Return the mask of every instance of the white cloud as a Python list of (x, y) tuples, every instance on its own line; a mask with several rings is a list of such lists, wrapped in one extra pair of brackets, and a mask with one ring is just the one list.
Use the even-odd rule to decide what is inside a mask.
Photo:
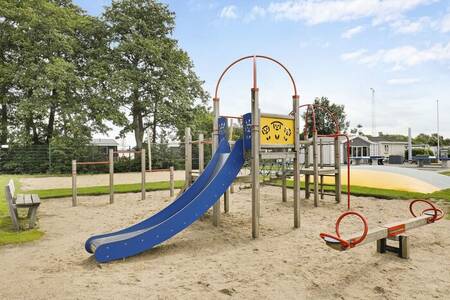
[(369, 17), (374, 18), (374, 24), (378, 24), (394, 20), (400, 18), (402, 14), (415, 8), (422, 5), (426, 5), (438, 1), (436, 0), (391, 0), (387, 1), (379, 0), (322, 0), (312, 1), (302, 0), (296, 1), (288, 0), (290, 1), (275, 2), (270, 4), (268, 8), (269, 12), (279, 19), (283, 19), (295, 21), (304, 21), (309, 24), (317, 24), (329, 22), (354, 20)]
[(400, 19), (390, 24), (390, 27), (397, 33), (407, 34), (412, 33), (416, 33), (424, 30), (425, 28), (433, 26), (433, 22), (427, 17), (422, 17), (417, 20), (413, 21), (403, 18)]
[(254, 20), (259, 17), (265, 17), (267, 13), (266, 9), (257, 5), (253, 6), (249, 14), (245, 17), (245, 21), (249, 22)]
[(350, 29), (349, 29), (342, 34), (342, 37), (347, 39), (351, 39), (354, 35), (356, 35), (360, 33), (364, 30), (364, 27), (362, 26), (357, 26)]
[(428, 62), (437, 62), (450, 61), (450, 41), (446, 44), (436, 44), (424, 49), (418, 49), (413, 46), (405, 46), (388, 49), (379, 50), (373, 54), (369, 54), (365, 51), (363, 52), (359, 51), (341, 54), (341, 58), (344, 60), (353, 60), (369, 66), (374, 66), (379, 63), (390, 64), (394, 64), (394, 70), (398, 70)]
[(234, 5), (224, 6), (219, 15), (221, 17), (219, 18), (232, 19), (236, 19), (237, 17), (237, 7)]
[(443, 18), (440, 25), (440, 30), (445, 33), (448, 32), (450, 32), (450, 13), (443, 17)]
[(418, 78), (395, 78), (387, 81), (388, 84), (391, 85), (408, 85), (420, 82), (420, 79)]
[(357, 60), (361, 58), (367, 51), (366, 49), (361, 49), (356, 51), (342, 54), (341, 57), (342, 60)]

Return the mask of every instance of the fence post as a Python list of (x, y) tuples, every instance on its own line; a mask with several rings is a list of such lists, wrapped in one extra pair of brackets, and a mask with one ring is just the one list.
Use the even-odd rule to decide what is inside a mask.
[(110, 193), (110, 204), (113, 204), (114, 202), (114, 159), (113, 154), (114, 156), (114, 151), (113, 149), (109, 149), (109, 175)]
[(150, 129), (148, 129), (147, 134), (148, 151), (148, 162), (149, 170), (151, 173), (152, 169), (152, 161), (151, 144), (151, 133)]
[(141, 152), (141, 199), (144, 200), (145, 200), (146, 196), (146, 190), (145, 186), (146, 180), (146, 153), (145, 149), (142, 149)]
[(192, 173), (192, 150), (191, 135), (191, 131), (189, 127), (188, 126), (185, 130), (185, 185), (186, 187), (190, 186), (192, 179), (191, 177)]
[(170, 168), (170, 197), (173, 197), (174, 195), (174, 168), (172, 165)]
[(200, 132), (198, 139), (199, 158), (199, 175), (201, 175), (204, 169), (204, 135), (201, 133)]
[(77, 164), (76, 160), (72, 160), (72, 206), (77, 206)]

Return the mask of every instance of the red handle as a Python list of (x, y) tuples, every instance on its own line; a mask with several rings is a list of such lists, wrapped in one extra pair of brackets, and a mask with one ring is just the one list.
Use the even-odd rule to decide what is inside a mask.
[(413, 209), (414, 204), (421, 202), (424, 203), (428, 204), (430, 207), (422, 211), (422, 216), (425, 212), (432, 211), (435, 213), (429, 218), (428, 219), (428, 223), (432, 223), (441, 219), (444, 215), (443, 211), (435, 206), (432, 202), (425, 200), (421, 199), (417, 199), (413, 201), (412, 201), (409, 206), (410, 213), (415, 217), (417, 217)]
[[(340, 243), (342, 248), (345, 249), (352, 248), (363, 241), (366, 237), (368, 232), (368, 226), (367, 219), (361, 214), (357, 212), (352, 211), (348, 211), (346, 212), (345, 212), (337, 219), (335, 227), (336, 229), (336, 236), (329, 234), (325, 233), (321, 233), (320, 236), (323, 239), (327, 238), (325, 237), (331, 238), (336, 240)], [(354, 215), (360, 218), (364, 226), (363, 233), (359, 238), (348, 241), (341, 238), (340, 232), (339, 229), (340, 228), (340, 224), (345, 217), (349, 216), (350, 215)]]

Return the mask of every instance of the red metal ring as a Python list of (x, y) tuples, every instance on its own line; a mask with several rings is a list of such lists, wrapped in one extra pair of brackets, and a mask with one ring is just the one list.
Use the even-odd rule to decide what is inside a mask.
[[(442, 210), (438, 208), (436, 208), (436, 210), (438, 213), (436, 218), (435, 221), (437, 221), (443, 218), (444, 214)], [(430, 211), (434, 211), (434, 209), (432, 208), (428, 208), (422, 211), (422, 215), (426, 214), (425, 213), (425, 212)]]
[[(439, 220), (442, 218), (443, 214), (442, 210), (435, 207), (435, 205), (429, 201), (421, 199), (416, 199), (411, 202), (409, 206), (410, 213), (411, 213), (413, 217), (417, 217), (413, 210), (413, 207), (415, 203), (422, 202), (427, 204), (432, 208), (424, 209), (426, 210), (422, 211), (422, 215), (425, 211), (434, 211), (434, 215), (432, 217), (428, 218), (428, 222), (431, 223), (436, 222), (434, 221)], [(442, 215), (439, 217), (438, 212), (441, 212)]]
[(354, 215), (360, 218), (363, 223), (364, 227), (364, 229), (363, 233), (359, 238), (355, 240), (349, 241), (350, 245), (350, 247), (353, 247), (360, 243), (364, 240), (367, 235), (368, 231), (368, 226), (367, 219), (361, 214), (357, 212), (352, 211), (349, 211), (345, 212), (337, 219), (336, 224), (336, 232), (337, 236), (339, 239), (341, 238), (339, 230), (340, 224), (343, 219), (347, 216), (352, 215)]

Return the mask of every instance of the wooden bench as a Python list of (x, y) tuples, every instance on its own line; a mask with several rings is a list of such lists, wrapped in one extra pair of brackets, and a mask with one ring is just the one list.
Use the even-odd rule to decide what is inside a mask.
[(14, 229), (18, 231), (20, 229), (18, 212), (17, 209), (20, 208), (28, 208), (28, 213), (27, 218), (29, 218), (29, 227), (31, 228), (35, 227), (37, 210), (40, 204), (40, 200), (38, 195), (34, 194), (15, 194), (15, 188), (13, 180), (10, 180), (8, 184), (5, 187), (5, 195), (9, 206), (9, 210), (13, 225)]

